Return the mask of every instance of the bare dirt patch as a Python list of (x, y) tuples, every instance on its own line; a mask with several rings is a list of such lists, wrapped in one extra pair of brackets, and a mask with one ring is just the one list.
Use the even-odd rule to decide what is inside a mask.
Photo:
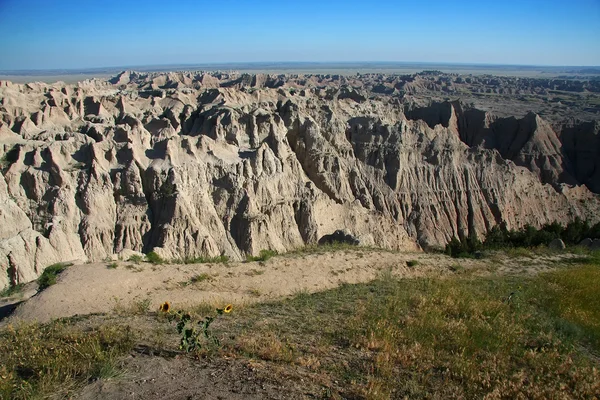
[(46, 322), (56, 318), (101, 313), (146, 306), (150, 309), (157, 309), (162, 302), (168, 301), (178, 309), (204, 303), (219, 305), (223, 303), (246, 304), (284, 297), (300, 292), (310, 293), (335, 288), (341, 284), (367, 282), (386, 272), (399, 277), (440, 276), (456, 273), (466, 273), (487, 274), (493, 272), (513, 274), (534, 273), (554, 268), (555, 262), (571, 255), (550, 255), (540, 258), (519, 257), (511, 258), (504, 255), (479, 260), (473, 259), (455, 259), (439, 254), (417, 253), (404, 253), (357, 249), (352, 250), (314, 254), (301, 253), (275, 257), (263, 262), (236, 262), (224, 264), (177, 264), (155, 265), (147, 263), (134, 264), (119, 261), (117, 268), (108, 268), (106, 263), (85, 264), (72, 266), (59, 275), (57, 283), (20, 304), (7, 321), (27, 321)]

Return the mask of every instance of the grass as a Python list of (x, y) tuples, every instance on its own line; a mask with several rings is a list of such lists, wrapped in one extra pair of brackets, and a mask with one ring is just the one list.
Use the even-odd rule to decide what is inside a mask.
[(501, 277), (487, 278), (459, 275), (444, 279), (426, 278), (395, 280), (388, 276), (367, 284), (345, 285), (337, 289), (315, 294), (299, 293), (293, 299), (251, 306), (239, 311), (237, 317), (216, 328), (221, 336), (224, 353), (288, 366), (287, 373), (300, 368), (302, 376), (322, 383), (325, 388), (343, 397), (372, 399), (437, 397), (442, 398), (557, 398), (564, 397), (591, 398), (600, 391), (600, 379), (597, 356), (600, 352), (600, 306), (597, 287), (600, 277), (600, 265), (591, 262), (532, 277)]
[(247, 262), (266, 261), (271, 258), (279, 254), (275, 251), (271, 250), (261, 250), (258, 256), (253, 256), (251, 255), (247, 256), (246, 260)]
[(212, 280), (213, 278), (214, 277), (207, 273), (201, 273), (193, 276), (187, 281), (179, 282), (179, 285), (183, 287), (196, 284), (199, 283)]
[(45, 268), (41, 276), (37, 280), (40, 291), (45, 289), (50, 286), (55, 284), (57, 276), (61, 273), (68, 267), (72, 265), (68, 263), (57, 263), (49, 266)]
[(229, 262), (229, 257), (224, 255), (213, 257), (200, 256), (198, 257), (187, 257), (171, 261), (176, 264), (193, 264), (212, 263), (216, 264), (220, 263), (224, 264)]
[(144, 261), (144, 257), (140, 255), (134, 254), (135, 255), (131, 255), (128, 260), (130, 262), (134, 262), (132, 263), (138, 264)]
[(152, 251), (147, 254), (146, 255), (146, 260), (151, 263), (154, 264), (161, 264), (165, 263), (165, 260), (160, 257), (156, 252)]
[(567, 269), (550, 272), (540, 277), (548, 291), (539, 295), (545, 306), (560, 319), (556, 320), (557, 328), (567, 330), (567, 334), (576, 333), (592, 349), (594, 353), (600, 356), (600, 291), (597, 285), (600, 281), (600, 272), (599, 263), (583, 265), (576, 269), (577, 273)]
[(284, 256), (300, 256), (312, 254), (323, 254), (332, 252), (347, 251), (357, 252), (372, 251), (377, 251), (394, 252), (391, 250), (368, 246), (361, 246), (353, 245), (346, 243), (335, 242), (333, 243), (319, 245), (317, 244), (311, 245), (307, 245), (303, 247), (281, 254)]
[(115, 303), (113, 309), (114, 314), (121, 316), (128, 317), (139, 315), (144, 315), (148, 313), (150, 309), (151, 300), (150, 298), (136, 299), (127, 304), (123, 304), (119, 298), (114, 298)]
[(251, 270), (246, 272), (245, 275), (250, 276), (256, 276), (263, 275), (265, 272), (265, 270), (263, 270), (251, 269)]
[(118, 264), (117, 262), (113, 262), (108, 264), (105, 266), (109, 269), (114, 269), (118, 268)]
[[(582, 253), (579, 257), (569, 258), (555, 270), (534, 276), (479, 276), (457, 273), (440, 278), (429, 277), (396, 279), (389, 272), (369, 283), (341, 286), (335, 289), (317, 293), (299, 291), (287, 299), (239, 307), (234, 304), (234, 312), (210, 326), (221, 346), (205, 347), (196, 356), (236, 358), (259, 364), (276, 380), (302, 380), (319, 386), (329, 398), (594, 398), (600, 391), (600, 300), (597, 286), (600, 281), (600, 253)], [(135, 340), (175, 350), (179, 340), (166, 318), (149, 313), (149, 299), (141, 299), (121, 315), (152, 321), (153, 326), (142, 325), (134, 336), (128, 328), (117, 325), (111, 320), (102, 328), (78, 328), (62, 322), (0, 330), (0, 398), (68, 397), (75, 387), (94, 379), (118, 373), (119, 358), (133, 347)], [(211, 315), (222, 305), (205, 303), (189, 311), (196, 315)], [(260, 297), (260, 291), (250, 289), (247, 294)], [(462, 272), (462, 266), (454, 265), (455, 272)], [(199, 274), (196, 281), (208, 279)]]
[(24, 325), (17, 327), (10, 326), (0, 332), (0, 398), (17, 400), (22, 399), (68, 397), (77, 388), (94, 379), (112, 377), (119, 373), (118, 362), (120, 357), (128, 352), (133, 347), (134, 339), (128, 326), (106, 325), (85, 331), (71, 327), (68, 323), (60, 321), (45, 325)]
[(133, 255), (127, 260), (138, 265), (141, 262), (146, 261), (153, 264), (166, 264), (170, 263), (177, 264), (189, 264), (212, 263), (229, 263), (229, 257), (224, 255), (213, 257), (202, 256), (196, 257), (186, 257), (178, 259), (168, 260), (162, 258), (155, 252), (153, 251), (146, 254), (145, 259), (141, 256), (137, 255)]
[(207, 273), (202, 273), (194, 276), (190, 279), (191, 284), (207, 281), (211, 279), (211, 276)]
[(262, 293), (259, 289), (255, 288), (250, 288), (252, 289), (248, 289), (247, 292), (248, 294), (254, 297), (259, 297), (263, 294)]
[(410, 260), (406, 262), (406, 265), (409, 267), (413, 267), (418, 265), (420, 263), (416, 260)]
[(457, 263), (448, 267), (449, 270), (455, 273), (463, 273), (465, 272), (465, 268), (461, 265)]
[(25, 284), (20, 283), (19, 284), (13, 285), (7, 287), (1, 291), (0, 292), (0, 298), (3, 297), (9, 297), (19, 293), (23, 289), (24, 285)]

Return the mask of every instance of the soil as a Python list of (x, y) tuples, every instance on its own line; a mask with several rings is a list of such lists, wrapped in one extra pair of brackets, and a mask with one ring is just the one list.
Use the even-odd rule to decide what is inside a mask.
[(141, 354), (128, 357), (124, 364), (126, 376), (115, 379), (97, 381), (87, 386), (74, 398), (82, 400), (119, 399), (143, 400), (150, 399), (172, 400), (189, 399), (294, 399), (314, 398), (313, 393), (318, 393), (320, 388), (309, 382), (270, 382), (261, 364), (233, 359), (221, 359), (212, 361), (194, 360), (184, 357), (167, 358)]
[[(570, 255), (553, 255), (533, 258), (523, 257), (519, 258), (497, 257), (482, 259), (453, 259), (441, 254), (419, 253), (404, 253), (359, 249), (319, 254), (296, 254), (275, 257), (263, 262), (238, 262), (222, 264), (155, 265), (147, 263), (134, 264), (127, 262), (118, 262), (117, 268), (108, 268), (106, 263), (85, 264), (72, 266), (58, 276), (57, 283), (25, 301), (34, 291), (28, 288), (28, 296), (4, 299), (0, 307), (10, 308), (12, 304), (21, 302), (11, 315), (0, 323), (21, 321), (46, 322), (56, 318), (102, 313), (133, 307), (141, 302), (149, 302), (150, 309), (158, 309), (159, 305), (168, 300), (173, 307), (182, 308), (207, 303), (219, 307), (230, 303), (236, 306), (280, 298), (302, 292), (310, 293), (334, 288), (343, 283), (354, 283), (367, 282), (388, 271), (395, 276), (406, 278), (428, 275), (436, 276), (467, 271), (483, 274), (491, 271), (510, 274), (535, 273), (551, 268), (556, 260)], [(416, 260), (416, 265), (409, 267), (406, 262)]]

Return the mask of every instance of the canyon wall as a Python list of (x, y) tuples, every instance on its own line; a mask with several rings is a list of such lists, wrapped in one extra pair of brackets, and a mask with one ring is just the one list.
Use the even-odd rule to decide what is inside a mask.
[(0, 191), (0, 287), (35, 279), (49, 263), (72, 260), (101, 260), (121, 254), (155, 251), (166, 258), (226, 255), (236, 260), (264, 249), (284, 251), (315, 243), (323, 236), (342, 228), (358, 238), (361, 244), (405, 250), (444, 245), (452, 236), (483, 235), (501, 221), (511, 228), (557, 221), (566, 223), (577, 217), (595, 222), (600, 216), (598, 122), (566, 123), (560, 132), (532, 112), (521, 118), (501, 117), (454, 102), (433, 103), (425, 107), (407, 104), (396, 96), (374, 90), (378, 83), (351, 85), (344, 78), (193, 73), (143, 74), (125, 72), (109, 81), (90, 80), (74, 85), (0, 82), (0, 153), (2, 157)]

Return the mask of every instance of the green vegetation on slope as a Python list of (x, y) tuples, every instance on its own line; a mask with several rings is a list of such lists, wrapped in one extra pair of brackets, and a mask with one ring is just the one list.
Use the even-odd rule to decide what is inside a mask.
[(600, 222), (592, 226), (576, 217), (575, 220), (564, 227), (556, 222), (544, 225), (539, 230), (532, 226), (528, 225), (519, 230), (509, 230), (504, 226), (496, 225), (487, 234), (482, 243), (476, 235), (459, 238), (453, 237), (445, 248), (445, 253), (453, 257), (470, 257), (482, 250), (493, 250), (513, 248), (530, 248), (540, 246), (547, 246), (553, 239), (562, 239), (566, 245), (576, 246), (585, 238), (600, 239)]
[(12, 285), (7, 287), (1, 291), (0, 292), (0, 298), (3, 297), (9, 297), (14, 295), (20, 292), (23, 288), (24, 284), (20, 283), (13, 286)]
[(65, 397), (75, 389), (93, 379), (113, 377), (120, 372), (117, 365), (119, 358), (133, 347), (133, 337), (129, 328), (113, 325), (106, 325), (96, 329), (83, 331), (82, 329), (73, 327), (64, 322), (56, 322), (45, 325), (23, 325), (15, 328), (11, 326), (0, 331), (0, 399), (23, 399), (48, 398), (51, 394), (58, 398)]
[(268, 250), (261, 250), (258, 256), (253, 256), (251, 255), (247, 256), (246, 261), (249, 262), (262, 261), (266, 261), (275, 256), (278, 254), (276, 251)]
[(45, 289), (50, 286), (55, 284), (57, 276), (61, 273), (68, 267), (73, 264), (67, 263), (56, 263), (45, 268), (41, 276), (37, 280), (39, 287), (40, 291)]
[(388, 398), (418, 398), (436, 396), (443, 398), (478, 398), (489, 395), (495, 398), (549, 398), (569, 396), (584, 399), (600, 392), (600, 376), (594, 354), (600, 354), (600, 312), (596, 285), (600, 280), (600, 267), (589, 264), (525, 279), (460, 277), (445, 279), (424, 278), (407, 280), (381, 279), (368, 284), (347, 285), (335, 290), (310, 295), (300, 294), (290, 300), (251, 307), (241, 311), (237, 319), (220, 328), (237, 339), (222, 342), (227, 353), (306, 368), (328, 393), (339, 392), (343, 397)]
[[(387, 273), (371, 283), (342, 286), (336, 289), (313, 294), (301, 292), (289, 299), (235, 308), (233, 313), (211, 326), (211, 341), (202, 342), (195, 356), (239, 358), (269, 366), (272, 380), (307, 379), (321, 387), (326, 398), (362, 398), (371, 399), (436, 397), (441, 398), (591, 398), (600, 392), (598, 357), (600, 353), (600, 302), (597, 285), (600, 280), (600, 258), (597, 253), (579, 257), (553, 271), (527, 277), (507, 276), (483, 277), (462, 273), (443, 278), (396, 279)], [(180, 339), (162, 312), (157, 318), (145, 304), (134, 314), (146, 319), (146, 325), (134, 333), (109, 319), (105, 326), (91, 329), (60, 321), (45, 325), (30, 325), (0, 330), (0, 398), (45, 398), (50, 394), (66, 397), (77, 387), (92, 379), (116, 375), (119, 357), (134, 348), (134, 338), (160, 350), (177, 351)], [(211, 306), (192, 310), (191, 315), (200, 319), (215, 309)], [(172, 332), (153, 339), (154, 332)]]

